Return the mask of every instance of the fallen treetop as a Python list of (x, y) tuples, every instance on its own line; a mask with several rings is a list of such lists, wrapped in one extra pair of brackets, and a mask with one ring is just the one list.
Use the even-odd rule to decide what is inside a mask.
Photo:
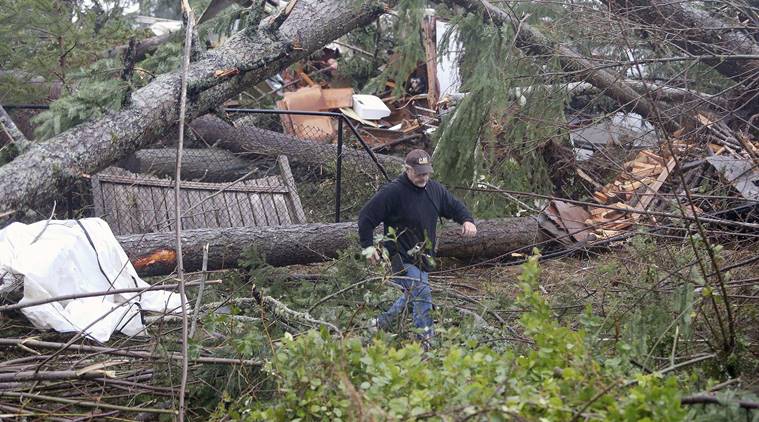
[(515, 46), (526, 54), (544, 58), (556, 58), (566, 70), (574, 72), (576, 80), (587, 82), (618, 102), (624, 110), (637, 113), (644, 117), (668, 132), (674, 132), (680, 126), (668, 116), (663, 116), (661, 108), (656, 103), (641, 95), (631, 86), (617, 76), (594, 65), (588, 59), (569, 47), (551, 40), (534, 27), (525, 22), (516, 19), (502, 9), (485, 0), (455, 0), (453, 1), (468, 10), (479, 14), (491, 21), (497, 26), (514, 26), (516, 33)]
[[(183, 263), (187, 271), (201, 270), (204, 244), (209, 243), (208, 270), (236, 268), (243, 252), (250, 248), (254, 248), (265, 257), (266, 262), (275, 266), (282, 266), (320, 262), (337, 257), (337, 251), (349, 248), (357, 234), (357, 223), (335, 223), (261, 227), (238, 227), (219, 229), (206, 229), (186, 230), (182, 232)], [(529, 253), (531, 248), (546, 239), (539, 228), (537, 219), (532, 216), (478, 221), (478, 233), (475, 238), (464, 238), (460, 236), (460, 225), (448, 224), (440, 232), (438, 256), (465, 259), (483, 259), (496, 257), (519, 251)], [(169, 275), (175, 268), (175, 240), (172, 232), (116, 236), (140, 275)]]
[(703, 10), (699, 9), (688, 2), (675, 2), (667, 0), (603, 0), (613, 13), (646, 25), (645, 31), (656, 34), (657, 38), (676, 45), (694, 56), (704, 56), (700, 59), (712, 66), (724, 75), (752, 89), (759, 89), (759, 43), (735, 23), (727, 23)]
[[(180, 74), (175, 72), (160, 76), (148, 85), (133, 93), (131, 106), (98, 120), (80, 125), (32, 147), (10, 163), (0, 167), (0, 215), (29, 206), (44, 204), (83, 175), (96, 173), (129, 154), (150, 144), (178, 121)], [(202, 59), (192, 64), (188, 73), (188, 117), (193, 118), (199, 116), (251, 85), (257, 83), (355, 28), (368, 24), (382, 14), (387, 8), (385, 3), (372, 0), (348, 3), (337, 0), (300, 0), (280, 27), (247, 28), (235, 34), (220, 47), (211, 51)], [(216, 71), (225, 71), (228, 77), (215, 77)]]

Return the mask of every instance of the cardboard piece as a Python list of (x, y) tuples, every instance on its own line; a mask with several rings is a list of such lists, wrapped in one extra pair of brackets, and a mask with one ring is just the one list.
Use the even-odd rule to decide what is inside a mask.
[(333, 89), (322, 89), (322, 96), (326, 109), (335, 109), (352, 107), (353, 103), (352, 99), (353, 93), (353, 88), (337, 88)]
[[(330, 89), (323, 89), (317, 85), (302, 88), (293, 92), (285, 92), (283, 100), (277, 102), (277, 107), (282, 110), (313, 111), (323, 111), (335, 108), (352, 106), (352, 98), (353, 92), (352, 88)], [(334, 119), (328, 116), (294, 115), (281, 115), (282, 120), (285, 131), (300, 138), (328, 143), (333, 141), (337, 135)]]

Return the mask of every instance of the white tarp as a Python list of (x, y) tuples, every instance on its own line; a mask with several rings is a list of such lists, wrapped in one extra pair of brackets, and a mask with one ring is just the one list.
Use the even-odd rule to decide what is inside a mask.
[[(463, 48), (458, 38), (458, 34), (456, 30), (452, 30), (448, 49), (437, 56), (437, 75), (440, 92), (439, 96), (442, 98), (447, 95), (452, 95), (459, 92), (460, 84), (460, 78), (458, 66), (459, 55)], [(436, 47), (439, 52), (446, 32), (449, 28), (449, 24), (440, 20), (436, 20)]]
[[(0, 281), (6, 272), (23, 276), (24, 294), (21, 304), (60, 296), (121, 289), (150, 287), (147, 283), (140, 279), (106, 222), (97, 217), (78, 220), (60, 220), (42, 221), (32, 224), (14, 223), (0, 231)], [(180, 307), (180, 298), (178, 294), (165, 291), (149, 291), (142, 293), (128, 293), (55, 302), (21, 309), (25, 316), (39, 329), (53, 329), (60, 332), (84, 331), (87, 336), (101, 342), (106, 342), (114, 331), (118, 330), (127, 335), (145, 334), (139, 309), (161, 312), (176, 312)]]

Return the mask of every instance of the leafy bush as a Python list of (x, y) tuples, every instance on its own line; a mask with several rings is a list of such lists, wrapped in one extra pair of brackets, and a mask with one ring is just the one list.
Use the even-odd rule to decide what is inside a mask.
[(582, 330), (574, 331), (558, 323), (545, 299), (537, 289), (539, 270), (536, 256), (523, 265), (519, 303), (527, 309), (519, 321), (524, 332), (534, 342), (527, 348), (516, 345), (502, 352), (470, 338), (457, 329), (439, 329), (440, 346), (426, 353), (416, 342), (396, 347), (383, 335), (364, 345), (358, 337), (334, 338), (326, 331), (310, 331), (296, 338), (286, 333), (264, 370), (271, 375), (268, 381), (273, 392), (268, 398), (243, 398), (226, 411), (237, 420), (412, 420), (420, 419), (449, 420), (463, 416), (475, 420), (507, 420), (525, 418), (532, 420), (682, 420), (686, 415), (679, 402), (680, 390), (676, 379), (655, 374), (644, 375), (619, 364), (617, 359), (602, 361), (586, 351), (586, 333)]

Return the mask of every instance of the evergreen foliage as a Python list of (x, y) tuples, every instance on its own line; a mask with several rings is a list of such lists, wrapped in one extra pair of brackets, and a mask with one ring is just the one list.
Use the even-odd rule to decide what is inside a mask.
[[(63, 92), (72, 92), (75, 88), (71, 80), (72, 74), (93, 61), (98, 53), (114, 46), (125, 43), (128, 37), (136, 34), (123, 16), (123, 10), (118, 2), (106, 11), (98, 2), (85, 5), (77, 1), (67, 2), (55, 0), (4, 0), (0, 12), (0, 59), (0, 68), (16, 72), (19, 77), (0, 78), (0, 102), (35, 102), (41, 94), (47, 95), (45, 86), (56, 81), (63, 83)], [(30, 84), (25, 82), (38, 79), (45, 82)]]
[(118, 111), (121, 107), (130, 83), (117, 78), (121, 72), (120, 62), (116, 59), (103, 59), (71, 75), (71, 82), (76, 85), (76, 90), (69, 95), (64, 96), (50, 104), (50, 108), (36, 116), (33, 121), (36, 125), (35, 134), (38, 139), (47, 139), (83, 122), (100, 117), (109, 112)]
[(399, 0), (397, 7), (397, 18), (393, 25), (393, 38), (395, 42), (393, 53), (388, 59), (389, 60), (381, 74), (369, 82), (364, 88), (364, 92), (378, 92), (383, 90), (387, 81), (391, 80), (396, 83), (392, 94), (398, 96), (405, 94), (404, 83), (419, 64), (424, 62), (425, 54), (421, 39), (420, 29), (424, 15), (426, 2), (422, 0)]
[[(553, 138), (562, 138), (556, 125), (564, 120), (563, 115), (567, 98), (565, 93), (550, 89), (547, 85), (549, 78), (535, 78), (531, 76), (550, 71), (554, 66), (539, 67), (531, 59), (525, 59), (513, 45), (513, 29), (484, 24), (481, 16), (469, 14), (458, 21), (456, 26), (459, 42), (464, 46), (459, 63), (462, 82), (461, 91), (467, 94), (453, 112), (449, 113), (438, 131), (434, 159), (439, 178), (448, 184), (469, 186), (483, 181), (506, 189), (547, 193), (552, 190), (548, 167), (540, 153), (540, 147)], [(470, 200), (478, 215), (497, 216), (512, 214), (518, 209), (499, 198), (481, 196)]]

